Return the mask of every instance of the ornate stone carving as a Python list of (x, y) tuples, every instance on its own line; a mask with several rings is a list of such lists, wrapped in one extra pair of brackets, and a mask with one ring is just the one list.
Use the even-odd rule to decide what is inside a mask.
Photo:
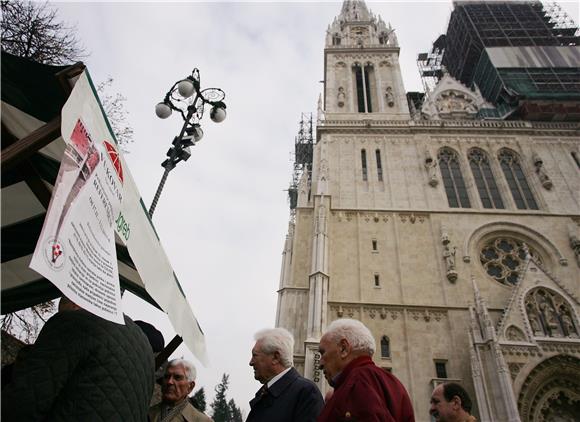
[(320, 357), (321, 357), (320, 353), (316, 352), (314, 352), (313, 357), (313, 381), (315, 382), (319, 382), (321, 373), (320, 366)]
[(344, 107), (346, 100), (346, 96), (345, 92), (344, 87), (340, 86), (338, 89), (337, 100), (337, 104), (339, 108), (340, 108)]
[(556, 356), (543, 361), (532, 370), (523, 384), (518, 400), (518, 409), (522, 421), (555, 422), (565, 422), (578, 420), (578, 409), (580, 402), (580, 361), (577, 357), (569, 356)]
[(522, 330), (517, 327), (512, 325), (512, 326), (508, 327), (506, 331), (506, 338), (511, 341), (525, 342), (526, 338)]
[(517, 376), (521, 369), (524, 365), (523, 363), (509, 363), (508, 365), (512, 381), (516, 379)]
[(441, 228), (441, 242), (444, 246), (443, 255), (443, 260), (445, 261), (447, 278), (450, 282), (454, 282), (458, 279), (458, 274), (456, 270), (456, 263), (455, 259), (456, 253), (456, 247), (450, 247), (450, 240), (445, 227), (443, 225)]
[(389, 107), (394, 107), (395, 102), (395, 98), (391, 86), (388, 86), (385, 91), (386, 103)]
[(360, 305), (346, 304), (329, 305), (331, 313), (336, 312), (337, 317), (357, 318), (363, 314), (372, 319), (376, 319), (377, 315), (384, 320), (390, 318), (394, 321), (403, 315), (403, 312), (415, 321), (422, 321), (426, 323), (434, 321), (439, 322), (447, 317), (447, 311), (439, 309), (415, 307), (411, 308), (399, 307), (388, 307), (369, 304)]
[(410, 214), (399, 214), (400, 222), (404, 223), (408, 221), (412, 224), (415, 224), (416, 220), (422, 223), (426, 220), (426, 215), (422, 214), (418, 214), (412, 213)]
[(545, 170), (543, 166), (543, 161), (538, 155), (534, 153), (533, 156), (533, 161), (536, 173), (542, 185), (545, 189), (550, 190), (553, 186), (553, 184)]
[(436, 100), (436, 109), (441, 117), (445, 116), (454, 117), (458, 114), (473, 114), (477, 112), (477, 109), (473, 103), (473, 99), (465, 95), (464, 93), (452, 90), (441, 92), (440, 96)]
[(433, 159), (431, 153), (427, 150), (425, 153), (425, 161), (424, 165), (426, 170), (428, 174), (429, 182), (428, 182), (430, 186), (435, 187), (438, 185), (437, 171), (436, 170), (437, 165), (437, 161)]
[(579, 338), (579, 333), (577, 325), (573, 318), (572, 306), (560, 295), (547, 289), (539, 287), (529, 292), (525, 299), (525, 307), (530, 325), (535, 336), (544, 337), (557, 337)]

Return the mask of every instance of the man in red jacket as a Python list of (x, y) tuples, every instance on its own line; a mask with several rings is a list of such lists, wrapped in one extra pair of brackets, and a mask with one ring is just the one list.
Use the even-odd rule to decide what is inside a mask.
[(368, 422), (414, 422), (414, 415), (410, 399), (404, 387), (396, 377), (376, 366), (372, 360), (375, 349), (375, 341), (369, 329), (359, 321), (350, 319), (339, 319), (329, 325), (319, 344), (320, 365), (328, 382), (334, 389), (334, 393), (325, 406), (317, 422), (351, 421)]

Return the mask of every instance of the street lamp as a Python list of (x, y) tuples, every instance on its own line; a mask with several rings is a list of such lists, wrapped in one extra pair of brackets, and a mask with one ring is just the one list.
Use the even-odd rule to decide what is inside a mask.
[(210, 119), (217, 123), (222, 122), (226, 117), (226, 106), (224, 102), (225, 94), (221, 89), (213, 88), (200, 89), (200, 78), (199, 71), (196, 67), (188, 77), (175, 83), (166, 94), (164, 100), (155, 106), (155, 112), (158, 117), (164, 119), (169, 117), (175, 111), (180, 113), (184, 121), (179, 135), (175, 137), (170, 148), (167, 152), (167, 159), (160, 164), (165, 170), (149, 210), (150, 217), (152, 216), (169, 173), (181, 161), (187, 161), (191, 155), (190, 148), (200, 141), (203, 136), (203, 132), (199, 123), (203, 116), (206, 105), (211, 106)]

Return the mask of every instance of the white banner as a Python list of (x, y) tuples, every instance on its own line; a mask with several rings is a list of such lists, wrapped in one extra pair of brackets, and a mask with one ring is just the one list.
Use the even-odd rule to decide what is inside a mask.
[(86, 71), (78, 80), (62, 111), (61, 134), (67, 146), (63, 158), (43, 228), (29, 266), (55, 284), (65, 296), (89, 312), (116, 323), (124, 324), (122, 309), (115, 243), (115, 232), (113, 224), (119, 213), (123, 199), (123, 170), (115, 143), (101, 112), (99, 104), (92, 92)]
[(80, 76), (62, 111), (61, 131), (67, 145), (45, 222), (30, 266), (51, 281), (71, 300), (90, 312), (115, 322), (123, 323), (114, 232), (126, 247), (147, 292), (167, 314), (175, 330), (195, 356), (206, 366), (209, 362), (203, 333), (162, 247), (136, 185), (121, 153), (116, 146), (86, 70)]

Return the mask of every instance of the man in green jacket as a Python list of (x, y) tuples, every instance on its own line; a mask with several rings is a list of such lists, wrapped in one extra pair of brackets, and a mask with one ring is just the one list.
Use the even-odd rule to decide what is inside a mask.
[(154, 385), (154, 361), (151, 346), (142, 331), (129, 317), (125, 316), (125, 326), (108, 321), (79, 308), (64, 297), (59, 305), (59, 312), (47, 321), (35, 343), (22, 361), (15, 364), (12, 381), (2, 391), (2, 421), (119, 421), (126, 422), (146, 420), (148, 407)]

